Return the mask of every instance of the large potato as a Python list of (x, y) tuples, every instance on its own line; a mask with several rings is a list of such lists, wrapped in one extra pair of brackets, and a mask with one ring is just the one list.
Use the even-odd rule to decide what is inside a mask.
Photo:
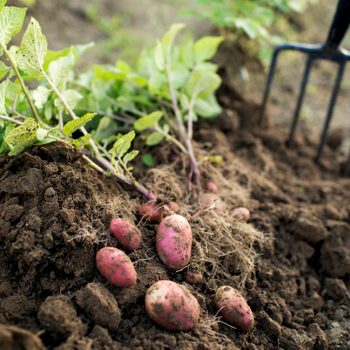
[(237, 290), (232, 287), (228, 286), (223, 286), (217, 289), (215, 297), (215, 302), (220, 314), (221, 314), (226, 322), (244, 331), (248, 331), (252, 329), (254, 325), (254, 317), (252, 311), (247, 303), (245, 299)]
[(200, 314), (200, 307), (198, 301), (190, 292), (187, 288), (172, 281), (162, 280), (152, 285), (146, 292), (145, 303), (147, 313), (151, 319), (159, 325), (168, 330), (175, 331), (183, 331), (192, 329), (198, 322)]
[(129, 250), (133, 250), (141, 248), (141, 233), (135, 225), (126, 220), (120, 219), (112, 219), (110, 226), (110, 230), (112, 234), (119, 242), (123, 247)]
[(116, 248), (112, 247), (104, 247), (98, 251), (96, 257), (96, 261), (97, 267), (100, 273), (112, 284), (118, 287), (122, 287), (124, 288), (129, 287), (135, 284), (137, 280), (137, 275), (133, 265), (129, 257), (122, 251)]
[(156, 242), (158, 255), (163, 263), (168, 267), (172, 269), (178, 270), (186, 266), (189, 262), (191, 257), (192, 243), (192, 233), (191, 228), (187, 220), (183, 216), (174, 214), (163, 219), (157, 229)]

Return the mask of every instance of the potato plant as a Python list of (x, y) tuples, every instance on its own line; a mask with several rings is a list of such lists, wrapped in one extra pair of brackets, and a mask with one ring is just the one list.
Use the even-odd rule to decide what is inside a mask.
[(191, 160), (191, 179), (199, 182), (199, 171), (192, 146), (193, 123), (199, 117), (211, 118), (221, 111), (213, 94), (220, 83), (220, 78), (215, 72), (217, 67), (208, 61), (214, 54), (222, 39), (215, 37), (205, 37), (196, 42), (191, 41), (179, 46), (174, 45), (175, 38), (184, 25), (173, 25), (154, 48), (145, 52), (141, 55), (138, 69), (134, 70), (126, 62), (118, 61), (115, 66), (96, 65), (92, 67), (86, 72), (78, 76), (74, 72), (74, 68), (80, 56), (93, 45), (74, 46), (58, 51), (52, 51), (48, 49), (47, 41), (38, 22), (32, 17), (25, 31), (19, 46), (10, 45), (11, 39), (21, 32), (24, 22), (26, 9), (6, 5), (6, 0), (0, 0), (0, 46), (3, 59), (0, 63), (0, 77), (3, 81), (0, 85), (0, 154), (7, 153), (11, 156), (15, 156), (31, 146), (45, 144), (56, 141), (64, 142), (84, 151), (83, 156), (90, 166), (105, 174), (114, 176), (123, 182), (134, 187), (149, 200), (153, 201), (157, 198), (134, 178), (130, 164), (140, 152), (131, 148), (136, 135), (135, 130), (144, 138), (147, 145), (152, 146), (166, 140), (175, 143)]

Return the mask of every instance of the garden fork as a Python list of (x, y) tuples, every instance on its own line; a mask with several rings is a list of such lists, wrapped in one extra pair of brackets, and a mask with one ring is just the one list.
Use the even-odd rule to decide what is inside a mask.
[[(329, 104), (326, 119), (322, 131), (320, 141), (315, 159), (316, 163), (320, 161), (327, 138), (329, 128), (344, 72), (347, 61), (350, 60), (350, 52), (339, 47), (348, 29), (350, 22), (350, 0), (339, 0), (333, 20), (326, 42), (320, 45), (301, 44), (289, 43), (279, 45), (275, 47), (270, 67), (263, 98), (260, 122), (262, 123), (267, 102), (270, 92), (271, 85), (274, 75), (279, 54), (283, 51), (287, 50), (298, 51), (306, 54), (307, 56), (303, 77), (301, 81), (300, 90), (287, 142), (288, 146), (292, 146), (294, 141), (295, 132), (299, 119), (300, 112), (303, 101), (308, 80), (313, 63), (317, 60), (326, 60), (334, 62), (338, 65), (338, 71), (336, 76), (335, 83)], [(346, 175), (350, 173), (350, 152), (345, 168)]]

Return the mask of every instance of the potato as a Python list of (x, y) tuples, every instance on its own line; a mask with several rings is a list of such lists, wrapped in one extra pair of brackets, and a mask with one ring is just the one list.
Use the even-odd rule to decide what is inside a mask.
[(192, 247), (192, 233), (191, 228), (187, 220), (181, 215), (174, 214), (163, 219), (158, 227), (156, 237), (156, 243), (158, 255), (163, 263), (170, 269), (179, 270), (186, 266), (190, 262)]
[(238, 207), (233, 210), (233, 215), (236, 219), (247, 222), (250, 218), (250, 212), (247, 208), (243, 207)]
[(194, 328), (199, 319), (200, 313), (200, 307), (198, 301), (190, 292), (187, 288), (174, 282), (166, 280), (161, 280), (151, 286), (146, 292), (145, 303), (147, 314), (155, 323), (168, 330), (175, 331), (185, 331)]
[(203, 273), (199, 271), (186, 271), (184, 275), (185, 281), (190, 284), (199, 284), (203, 282)]
[(110, 230), (112, 234), (118, 241), (122, 246), (129, 250), (133, 250), (141, 248), (141, 233), (133, 224), (126, 220), (120, 219), (112, 219), (110, 226)]
[(138, 207), (138, 214), (147, 221), (150, 222), (154, 222), (158, 223), (162, 220), (163, 216), (163, 208), (158, 206), (154, 201), (150, 201)]
[(223, 286), (218, 288), (215, 295), (215, 303), (220, 313), (223, 317), (226, 322), (244, 331), (248, 331), (252, 329), (254, 325), (254, 317), (252, 311), (247, 303), (245, 299), (237, 290), (232, 287), (228, 286)]
[(129, 257), (122, 251), (116, 248), (112, 247), (104, 247), (98, 251), (96, 257), (96, 261), (97, 267), (100, 273), (112, 284), (118, 287), (126, 288), (131, 286), (135, 284), (137, 280), (137, 275), (133, 265)]
[(171, 201), (164, 205), (164, 214), (166, 215), (170, 215), (176, 213), (178, 213), (180, 210), (180, 208), (178, 204), (174, 201)]
[(214, 193), (218, 193), (219, 190), (218, 187), (215, 182), (211, 181), (207, 181), (206, 183), (206, 187), (207, 191)]

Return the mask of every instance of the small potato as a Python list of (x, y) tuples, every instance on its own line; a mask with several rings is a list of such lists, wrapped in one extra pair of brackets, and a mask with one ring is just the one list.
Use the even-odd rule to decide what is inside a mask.
[(213, 210), (219, 212), (220, 212), (224, 211), (226, 207), (225, 204), (220, 198), (217, 194), (211, 193), (203, 193), (199, 198), (199, 204), (202, 210)]
[(112, 247), (104, 247), (98, 251), (96, 257), (96, 261), (97, 267), (100, 273), (112, 284), (118, 287), (124, 288), (129, 287), (136, 284), (137, 279), (137, 275), (133, 265), (129, 257), (122, 251), (116, 248)]
[(247, 208), (243, 207), (238, 207), (233, 210), (233, 215), (236, 219), (247, 222), (250, 218), (250, 212)]
[(214, 193), (218, 193), (219, 190), (218, 187), (215, 182), (211, 181), (207, 181), (206, 184), (206, 189), (210, 192)]
[(158, 223), (162, 220), (163, 216), (163, 208), (158, 206), (154, 201), (150, 201), (138, 207), (138, 214), (147, 221), (153, 223)]
[(192, 247), (192, 233), (191, 228), (187, 220), (181, 215), (174, 214), (164, 218), (158, 227), (156, 237), (157, 252), (162, 262), (170, 269), (178, 270), (186, 266), (190, 262)]
[(245, 299), (237, 290), (232, 287), (228, 286), (223, 286), (218, 288), (215, 295), (215, 303), (220, 313), (223, 317), (225, 321), (234, 326), (244, 331), (248, 331), (252, 329), (254, 325), (254, 316), (250, 308)]
[(126, 220), (120, 219), (112, 219), (110, 226), (110, 230), (112, 234), (125, 249), (132, 250), (139, 249), (141, 246), (141, 233), (133, 224)]
[(165, 280), (161, 280), (151, 286), (146, 292), (145, 303), (147, 313), (150, 318), (159, 325), (164, 328), (171, 331), (185, 331), (194, 328), (199, 319), (200, 313), (200, 307), (198, 301), (190, 292), (187, 288), (174, 282)]
[(170, 215), (176, 213), (178, 213), (180, 210), (180, 208), (178, 204), (174, 201), (170, 201), (163, 207), (164, 209), (164, 214), (166, 215)]
[(203, 276), (202, 272), (186, 271), (184, 275), (185, 281), (190, 284), (199, 284), (203, 282)]

